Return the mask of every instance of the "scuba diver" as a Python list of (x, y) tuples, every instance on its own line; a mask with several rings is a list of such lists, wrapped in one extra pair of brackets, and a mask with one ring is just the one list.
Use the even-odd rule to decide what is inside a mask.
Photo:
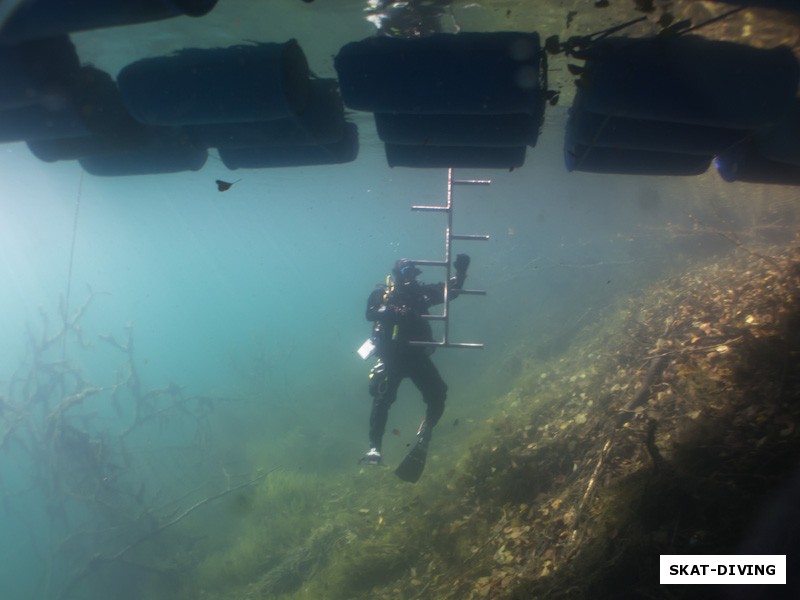
[[(426, 414), (417, 434), (417, 442), (396, 471), (401, 480), (416, 482), (422, 474), (432, 430), (443, 414), (447, 387), (430, 357), (435, 347), (409, 344), (412, 341), (433, 342), (430, 322), (422, 316), (428, 314), (428, 308), (445, 302), (445, 283), (425, 284), (416, 281), (421, 272), (412, 260), (401, 259), (396, 262), (392, 271), (392, 282), (387, 276), (387, 285), (376, 288), (367, 299), (366, 319), (374, 322), (372, 337), (367, 343), (373, 345), (378, 361), (370, 373), (369, 392), (373, 399), (369, 425), (369, 449), (359, 464), (383, 465), (381, 446), (390, 407), (396, 399), (399, 385), (407, 376), (420, 391), (426, 406)], [(449, 298), (456, 298), (463, 286), (471, 258), (465, 254), (458, 254), (453, 264), (456, 275), (450, 278), (447, 288)]]

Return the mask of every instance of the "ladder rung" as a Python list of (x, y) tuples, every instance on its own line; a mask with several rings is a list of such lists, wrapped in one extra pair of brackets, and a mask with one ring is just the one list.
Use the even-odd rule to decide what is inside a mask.
[(426, 266), (433, 266), (446, 267), (448, 263), (446, 261), (432, 260), (413, 260), (409, 262), (411, 262), (415, 265)]
[(422, 211), (445, 212), (450, 211), (450, 207), (446, 206), (428, 205), (412, 205), (412, 210)]
[(481, 234), (451, 234), (451, 240), (480, 240), (484, 241), (489, 239), (490, 237), (489, 235)]
[(428, 314), (424, 315), (420, 315), (421, 318), (426, 320), (443, 321), (448, 319), (447, 315), (439, 314)]
[(493, 182), (490, 180), (452, 180), (452, 184), (457, 185), (489, 185)]
[(439, 347), (468, 348), (475, 349), (481, 349), (485, 346), (481, 343), (466, 343), (448, 342), (443, 340), (441, 341), (435, 341), (431, 342), (427, 341), (410, 341), (408, 345), (416, 346)]

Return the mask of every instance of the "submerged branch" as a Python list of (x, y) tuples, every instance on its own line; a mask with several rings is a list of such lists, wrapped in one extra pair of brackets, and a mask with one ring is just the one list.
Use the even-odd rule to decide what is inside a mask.
[(251, 486), (265, 478), (279, 467), (275, 467), (247, 481), (232, 487), (226, 487), (226, 489), (214, 495), (204, 498), (182, 512), (172, 519), (162, 524), (154, 530), (136, 540), (113, 555), (109, 557), (99, 557), (99, 560), (115, 560), (121, 557), (139, 545), (178, 523), (203, 506), (219, 499), (241, 489)]
[(151, 531), (125, 546), (110, 556), (105, 556), (101, 554), (96, 554), (79, 570), (56, 596), (57, 600), (64, 598), (88, 575), (91, 567), (98, 563), (104, 563), (122, 560), (126, 554), (143, 543), (157, 536), (186, 518), (200, 508), (237, 491), (254, 485), (278, 469), (280, 467), (274, 467), (246, 481), (233, 487), (228, 486), (223, 491), (200, 500), (171, 519), (161, 524)]
[(637, 392), (622, 409), (617, 417), (616, 424), (617, 428), (622, 427), (631, 417), (636, 408), (644, 403), (648, 399), (650, 392), (650, 388), (663, 371), (667, 362), (667, 355), (661, 355), (654, 358), (650, 359), (651, 363)]
[[(598, 459), (590, 476), (584, 492), (576, 510), (575, 523), (572, 534), (573, 540), (577, 539), (579, 526), (586, 508), (593, 496), (598, 482), (603, 472), (608, 457), (614, 445), (614, 433), (625, 425), (635, 413), (636, 408), (645, 403), (649, 397), (652, 386), (663, 371), (667, 363), (667, 355), (660, 355), (649, 359), (650, 365), (637, 391), (619, 412), (614, 421), (614, 429), (606, 440), (604, 445), (600, 451)], [(652, 454), (653, 450), (648, 446)]]
[(729, 241), (739, 248), (752, 255), (766, 262), (776, 269), (781, 270), (781, 265), (773, 258), (760, 253), (751, 249), (733, 235), (725, 232), (716, 227), (708, 225), (704, 223), (692, 215), (689, 215), (692, 220), (700, 227)]

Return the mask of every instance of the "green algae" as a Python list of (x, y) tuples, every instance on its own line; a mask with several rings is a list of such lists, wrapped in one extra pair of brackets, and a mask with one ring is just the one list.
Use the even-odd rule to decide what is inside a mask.
[[(756, 288), (730, 297), (718, 294), (772, 269), (753, 255), (693, 270), (657, 284), (640, 298), (607, 309), (575, 336), (568, 352), (547, 358), (518, 345), (519, 373), (506, 394), (485, 402), (485, 416), (464, 432), (458, 453), (450, 449), (445, 460), (433, 460), (421, 483), (411, 487), (396, 480), (389, 469), (357, 469), (349, 475), (308, 475), (287, 471), (274, 472), (244, 500), (232, 499), (243, 522), (226, 549), (208, 556), (197, 568), (200, 597), (214, 600), (275, 598), (279, 600), (340, 599), (493, 598), (507, 600), (604, 597), (635, 598), (655, 594), (659, 553), (729, 552), (766, 492), (786, 473), (798, 445), (796, 430), (789, 426), (799, 417), (786, 402), (797, 389), (783, 366), (794, 339), (787, 335), (796, 322), (792, 305), (793, 257), (780, 257), (788, 271), (772, 294)], [(646, 403), (620, 421), (619, 412), (638, 388), (647, 354), (660, 353), (670, 356), (663, 378), (651, 387)], [(725, 326), (730, 301), (744, 311), (756, 305), (765, 328), (750, 339), (731, 328), (747, 325), (742, 318)], [(714, 322), (707, 341), (694, 339), (706, 321)], [(771, 389), (769, 396), (754, 404), (752, 390)], [(719, 340), (715, 328), (725, 329), (730, 340)], [(690, 590), (673, 597), (692, 598)]]

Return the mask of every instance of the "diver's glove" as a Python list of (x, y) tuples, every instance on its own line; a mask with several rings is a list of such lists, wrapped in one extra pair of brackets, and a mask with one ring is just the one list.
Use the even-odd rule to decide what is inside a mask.
[(468, 268), (470, 264), (470, 257), (466, 254), (458, 254), (453, 263), (456, 273), (454, 280), (451, 284), (455, 288), (462, 288), (464, 281), (466, 278)]
[(396, 323), (408, 320), (415, 318), (416, 314), (412, 308), (404, 305), (400, 306), (391, 304), (389, 305), (384, 304), (376, 310), (379, 316), (378, 319), (385, 320)]
[(465, 254), (458, 254), (455, 259), (453, 263), (455, 269), (457, 274), (462, 274), (466, 277), (466, 272), (470, 264), (470, 259), (469, 255)]

